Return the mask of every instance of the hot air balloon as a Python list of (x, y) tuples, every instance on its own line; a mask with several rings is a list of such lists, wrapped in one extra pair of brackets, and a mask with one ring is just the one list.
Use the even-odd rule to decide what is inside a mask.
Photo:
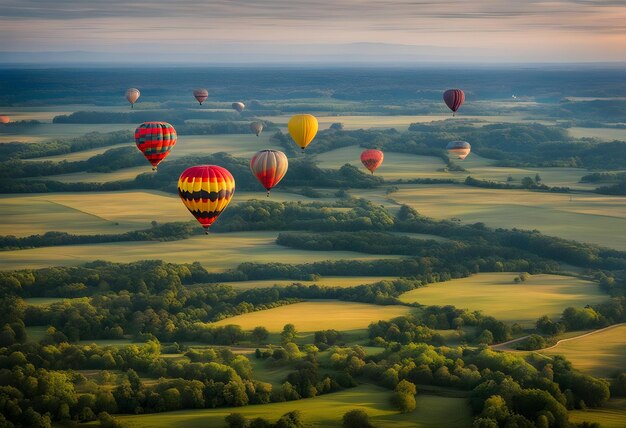
[(8, 124), (10, 122), (10, 118), (9, 117), (4, 115), (0, 115), (0, 123), (4, 124)]
[(172, 147), (174, 147), (177, 141), (177, 134), (174, 128), (171, 124), (164, 122), (145, 122), (135, 129), (135, 141), (138, 148), (153, 166), (153, 171), (157, 169), (157, 165), (168, 155)]
[(245, 104), (241, 102), (233, 102), (231, 106), (233, 109), (241, 113), (245, 108)]
[(209, 228), (229, 204), (235, 192), (235, 181), (231, 173), (223, 167), (212, 165), (202, 165), (188, 168), (181, 175), (178, 182), (178, 193), (183, 203), (191, 213), (205, 229), (206, 234)]
[(250, 128), (252, 132), (256, 134), (257, 138), (259, 136), (262, 131), (263, 131), (264, 127), (263, 123), (259, 122), (254, 122), (250, 124)]
[(291, 118), (288, 123), (288, 130), (294, 142), (304, 150), (314, 138), (318, 130), (318, 122), (316, 118), (309, 114), (299, 114), (301, 115), (296, 115)]
[(126, 92), (126, 98), (129, 102), (131, 104), (131, 108), (134, 108), (134, 103), (137, 101), (140, 96), (140, 92), (138, 89), (134, 88), (128, 88)]
[(286, 156), (283, 152), (275, 150), (263, 150), (256, 153), (252, 158), (250, 162), (250, 167), (252, 172), (267, 191), (268, 198), (270, 194), (270, 190), (280, 182), (286, 173), (288, 168), (288, 160)]
[(376, 169), (383, 163), (384, 158), (384, 154), (382, 151), (374, 149), (369, 149), (362, 152), (360, 157), (363, 164), (373, 174)]
[(459, 89), (450, 89), (445, 91), (443, 95), (443, 99), (446, 104), (453, 112), (453, 117), (457, 111), (461, 106), (465, 100), (465, 96), (463, 90)]
[(196, 99), (199, 103), (201, 105), (207, 99), (209, 94), (207, 89), (197, 89), (193, 91), (193, 94)]
[(453, 141), (448, 143), (446, 149), (450, 154), (456, 156), (458, 159), (463, 160), (470, 154), (471, 149), (471, 145), (464, 141)]

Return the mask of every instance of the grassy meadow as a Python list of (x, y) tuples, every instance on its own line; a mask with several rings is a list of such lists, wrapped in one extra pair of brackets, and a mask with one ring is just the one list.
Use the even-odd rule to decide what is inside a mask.
[(545, 234), (600, 245), (626, 251), (626, 242), (620, 234), (613, 233), (617, 230), (626, 230), (626, 197), (581, 193), (568, 194), (533, 192), (524, 190), (492, 189), (479, 188), (460, 185), (401, 185), (398, 191), (386, 196), (398, 203), (409, 205), (424, 215), (441, 219), (460, 218), (463, 223), (482, 222), (491, 227), (516, 228), (532, 230), (536, 229)]
[(620, 372), (626, 371), (626, 325), (623, 324), (597, 333), (594, 332), (584, 336), (567, 339), (553, 347), (539, 352), (551, 355), (564, 355), (578, 369), (593, 376), (604, 377), (611, 377)]
[(0, 261), (0, 270), (49, 267), (50, 266), (73, 266), (96, 260), (104, 260), (127, 263), (133, 261), (152, 259), (157, 259), (175, 263), (190, 263), (198, 260), (205, 268), (214, 271), (219, 271), (235, 267), (244, 261), (266, 263), (279, 261), (285, 263), (296, 263), (346, 259), (355, 260), (369, 260), (399, 257), (358, 253), (350, 251), (336, 251), (330, 252), (288, 249), (274, 243), (279, 232), (240, 232), (236, 233), (203, 235), (180, 241), (160, 242), (130, 242), (74, 245), (28, 249), (3, 252)]
[(323, 277), (315, 281), (297, 280), (259, 280), (228, 282), (224, 282), (221, 284), (229, 285), (237, 289), (242, 290), (271, 287), (275, 285), (282, 286), (287, 286), (297, 282), (306, 285), (313, 285), (329, 287), (352, 287), (364, 284), (371, 284), (379, 281), (396, 279), (395, 277), (377, 276), (347, 276), (343, 277), (331, 276), (329, 277)]
[(215, 323), (215, 325), (224, 325), (233, 324), (241, 326), (245, 330), (251, 330), (257, 326), (264, 326), (271, 332), (280, 332), (285, 324), (293, 323), (299, 332), (312, 332), (325, 329), (335, 329), (346, 331), (365, 328), (372, 322), (384, 319), (389, 319), (407, 314), (412, 310), (408, 307), (397, 305), (382, 306), (362, 303), (337, 301), (333, 300), (316, 300), (277, 307), (272, 309), (253, 312), (228, 318)]
[(598, 423), (603, 428), (623, 428), (626, 420), (626, 398), (611, 398), (603, 408), (582, 410), (574, 410), (569, 412), (569, 418), (571, 422), (579, 423), (586, 422)]
[(540, 316), (547, 315), (557, 318), (567, 306), (583, 307), (587, 304), (594, 304), (607, 300), (608, 296), (599, 290), (598, 284), (577, 278), (557, 275), (531, 275), (527, 281), (517, 284), (513, 282), (516, 273), (505, 272), (503, 273), (481, 273), (468, 277), (430, 285), (410, 291), (400, 296), (400, 300), (407, 303), (419, 303), (423, 305), (451, 305), (472, 310), (478, 310), (499, 320), (510, 322), (517, 322), (524, 326), (531, 326)]
[(233, 409), (190, 410), (148, 415), (122, 416), (118, 420), (132, 428), (150, 427), (155, 428), (176, 428), (227, 427), (224, 418), (234, 412), (240, 413), (249, 418), (262, 417), (275, 421), (283, 414), (293, 410), (300, 410), (307, 425), (312, 428), (341, 427), (341, 416), (348, 411), (357, 408), (365, 410), (369, 415), (373, 423), (382, 428), (387, 427), (407, 428), (411, 427), (436, 428), (446, 428), (452, 426), (462, 428), (471, 426), (471, 412), (464, 398), (453, 398), (431, 395), (417, 395), (417, 410), (406, 414), (400, 414), (389, 405), (390, 391), (371, 385), (362, 385), (343, 391), (291, 402), (254, 405)]

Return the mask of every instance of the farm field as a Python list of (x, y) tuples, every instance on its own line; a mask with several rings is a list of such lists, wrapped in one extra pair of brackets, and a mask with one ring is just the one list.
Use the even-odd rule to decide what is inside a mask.
[(487, 189), (458, 185), (401, 185), (398, 191), (387, 196), (398, 203), (409, 205), (424, 215), (442, 219), (459, 218), (465, 223), (482, 222), (491, 227), (537, 229), (544, 234), (626, 250), (626, 241), (613, 231), (626, 229), (626, 198), (593, 194), (566, 194), (534, 192), (522, 190)]
[(27, 143), (48, 141), (50, 140), (77, 137), (84, 135), (90, 132), (99, 132), (103, 133), (123, 130), (134, 131), (137, 125), (124, 123), (125, 124), (60, 124), (44, 123), (33, 127), (26, 132), (22, 132), (15, 134), (4, 133), (0, 134), (0, 143), (17, 141)]
[(607, 141), (622, 140), (626, 139), (626, 129), (608, 128), (592, 128), (576, 127), (568, 128), (568, 132), (574, 137), (579, 138), (596, 138), (600, 140)]
[(253, 312), (224, 319), (213, 324), (218, 325), (224, 325), (233, 324), (241, 326), (244, 330), (250, 330), (257, 326), (264, 326), (271, 332), (280, 332), (285, 324), (293, 323), (299, 332), (313, 332), (319, 330), (335, 328), (344, 331), (365, 328), (372, 322), (384, 319), (389, 319), (410, 313), (411, 308), (404, 306), (397, 305), (381, 306), (369, 304), (331, 300), (317, 300), (282, 306), (266, 310)]
[[(340, 427), (343, 414), (355, 408), (361, 408), (369, 414), (373, 423), (382, 428), (389, 427), (424, 427), (443, 428), (451, 426), (462, 428), (471, 426), (471, 413), (465, 399), (444, 397), (424, 394), (417, 396), (417, 409), (413, 412), (401, 415), (388, 404), (391, 391), (371, 385), (362, 385), (357, 387), (308, 399), (289, 402), (247, 406), (234, 409), (189, 410), (148, 415), (120, 416), (118, 420), (132, 428), (152, 427), (157, 428), (177, 428), (226, 427), (224, 418), (233, 412), (238, 412), (249, 418), (262, 417), (275, 421), (283, 414), (293, 410), (301, 410), (306, 425), (312, 428)], [(445, 420), (440, 417), (444, 414), (448, 416)]]
[(486, 315), (493, 316), (499, 320), (519, 323), (524, 326), (530, 326), (540, 317), (544, 315), (556, 317), (568, 306), (580, 307), (608, 300), (608, 296), (600, 291), (595, 283), (572, 277), (553, 275), (532, 275), (526, 282), (515, 284), (512, 279), (518, 274), (510, 273), (480, 273), (467, 278), (462, 278), (440, 283), (433, 284), (407, 292), (400, 296), (400, 300), (407, 303), (417, 302), (424, 305), (451, 305), (472, 310), (480, 310)]
[(626, 417), (626, 398), (611, 398), (603, 407), (598, 409), (574, 410), (569, 412), (569, 418), (571, 422), (580, 423), (585, 422), (592, 422), (599, 423), (602, 428), (623, 428)]
[[(0, 235), (28, 236), (49, 231), (58, 231), (79, 234), (112, 234), (151, 227), (151, 221), (156, 220), (160, 223), (184, 221), (193, 221), (188, 211), (181, 202), (178, 195), (155, 191), (136, 191), (102, 192), (75, 192), (17, 195), (0, 195), (0, 214), (4, 220), (0, 225)], [(332, 198), (309, 198), (296, 194), (285, 192), (277, 188), (272, 193), (270, 200), (277, 202), (287, 201), (330, 202)], [(255, 199), (267, 200), (264, 188), (258, 192), (236, 192), (232, 204)]]
[(604, 377), (611, 377), (620, 372), (626, 371), (626, 325), (624, 324), (602, 331), (578, 338), (572, 338), (566, 341), (560, 343), (553, 347), (539, 352), (550, 355), (564, 355), (578, 369), (593, 376)]
[(300, 283), (306, 285), (313, 285), (333, 287), (352, 287), (364, 284), (369, 284), (385, 280), (391, 280), (395, 279), (394, 277), (376, 276), (369, 277), (367, 276), (346, 276), (344, 277), (323, 277), (316, 281), (294, 280), (256, 280), (248, 281), (226, 282), (222, 282), (222, 284), (231, 286), (237, 289), (244, 290), (258, 288), (264, 288), (271, 287), (275, 285), (282, 286), (287, 286), (296, 283)]
[(104, 260), (126, 263), (139, 260), (158, 259), (175, 263), (190, 263), (198, 260), (208, 270), (219, 271), (235, 267), (244, 261), (264, 263), (280, 261), (284, 263), (296, 263), (343, 259), (358, 260), (369, 260), (393, 258), (398, 256), (371, 255), (347, 251), (338, 251), (328, 252), (288, 249), (274, 243), (279, 232), (242, 232), (236, 233), (203, 235), (180, 241), (162, 242), (133, 242), (73, 245), (9, 251), (3, 252), (0, 262), (0, 270), (47, 267), (52, 266), (73, 266), (96, 260)]

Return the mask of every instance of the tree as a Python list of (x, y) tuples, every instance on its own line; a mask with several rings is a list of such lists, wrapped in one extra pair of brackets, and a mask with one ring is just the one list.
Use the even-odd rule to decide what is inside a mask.
[(302, 419), (302, 415), (300, 411), (294, 410), (283, 415), (275, 424), (275, 428), (304, 428), (304, 422)]
[(225, 417), (226, 424), (227, 423), (228, 428), (246, 428), (250, 425), (248, 421), (242, 414), (238, 413), (232, 413)]
[(499, 395), (493, 395), (486, 400), (483, 406), (483, 410), (481, 414), (481, 417), (490, 419), (495, 420), (499, 423), (503, 423), (510, 414), (509, 410), (504, 399)]
[(415, 384), (406, 380), (402, 380), (396, 385), (395, 390), (397, 392), (408, 394), (413, 396), (417, 394), (417, 389)]
[(257, 344), (261, 344), (264, 341), (269, 337), (269, 333), (268, 329), (262, 326), (258, 326), (253, 329), (251, 333), (252, 338), (254, 339)]
[(395, 392), (391, 397), (391, 404), (403, 413), (407, 413), (413, 411), (416, 407), (416, 401), (414, 396), (412, 395), (400, 392)]
[(483, 344), (490, 345), (494, 342), (494, 338), (493, 333), (489, 330), (485, 329), (478, 338), (478, 343)]
[(522, 187), (527, 188), (531, 188), (535, 186), (535, 182), (531, 177), (527, 176), (525, 178), (524, 176), (521, 182)]
[(343, 428), (374, 428), (374, 425), (370, 422), (368, 414), (364, 410), (360, 409), (354, 409), (345, 413), (343, 417)]
[(284, 346), (286, 344), (294, 341), (297, 333), (296, 329), (294, 325), (290, 323), (285, 325), (282, 332), (281, 333), (281, 342)]
[(98, 415), (99, 423), (100, 421), (100, 426), (104, 428), (122, 428), (122, 424), (107, 412), (102, 412)]

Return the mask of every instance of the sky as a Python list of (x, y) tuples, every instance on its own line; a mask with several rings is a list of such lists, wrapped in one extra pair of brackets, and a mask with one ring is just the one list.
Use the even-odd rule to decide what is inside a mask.
[(134, 62), (139, 57), (148, 62), (234, 63), (251, 62), (372, 62), (517, 63), (538, 62), (626, 62), (626, 0), (448, 0), (380, 1), (358, 0), (169, 0), (0, 0), (0, 62), (72, 61), (111, 62)]

